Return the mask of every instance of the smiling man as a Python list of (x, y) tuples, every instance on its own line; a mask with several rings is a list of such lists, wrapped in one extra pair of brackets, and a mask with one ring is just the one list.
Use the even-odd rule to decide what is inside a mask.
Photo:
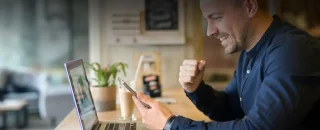
[(203, 82), (203, 77), (205, 69), (205, 61), (185, 60), (180, 68), (179, 82), (184, 89), (187, 97), (194, 103), (197, 108), (215, 122), (210, 122), (196, 121), (184, 117), (180, 115), (176, 116), (167, 108), (161, 104), (151, 99), (142, 93), (138, 93), (138, 98), (150, 105), (151, 109), (144, 108), (143, 105), (134, 98), (135, 103), (142, 115), (142, 120), (149, 129), (194, 130), (288, 130), (301, 129), (305, 130), (312, 129), (320, 129), (320, 99), (320, 45), (318, 41), (305, 32), (300, 30), (281, 19), (277, 16), (270, 15), (267, 7), (266, 0), (200, 0), (202, 13), (208, 23), (207, 35), (221, 40), (221, 44), (225, 49), (225, 53), (230, 54), (241, 51), (237, 67), (235, 72), (233, 78), (224, 91), (217, 91)]

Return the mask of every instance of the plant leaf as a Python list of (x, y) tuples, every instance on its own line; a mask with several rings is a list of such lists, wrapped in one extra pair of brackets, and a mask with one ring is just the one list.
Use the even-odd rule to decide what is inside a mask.
[(125, 77), (127, 75), (126, 70), (126, 69), (128, 66), (127, 64), (120, 62), (116, 63), (115, 63), (110, 66), (109, 66), (108, 70), (104, 70), (99, 63), (94, 63), (90, 64), (90, 66), (95, 72), (95, 76), (96, 76), (94, 80), (98, 83), (98, 85), (103, 87), (108, 86), (114, 86), (116, 83), (116, 79), (118, 75), (119, 74), (117, 73), (122, 71), (124, 74)]
[(124, 74), (125, 77), (126, 75), (126, 71), (125, 70), (127, 66), (127, 64), (120, 64), (121, 66), (121, 68)]
[(89, 65), (93, 71), (94, 69), (95, 73), (98, 69), (94, 66), (95, 64), (94, 63)]
[(117, 71), (116, 64), (112, 64), (114, 65), (110, 66), (109, 71), (108, 71), (110, 75), (111, 76), (113, 77), (111, 78), (109, 78), (109, 82), (112, 83), (109, 85), (113, 85), (116, 75)]

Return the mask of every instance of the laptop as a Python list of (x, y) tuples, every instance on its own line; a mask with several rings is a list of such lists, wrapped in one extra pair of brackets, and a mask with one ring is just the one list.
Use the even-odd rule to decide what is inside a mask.
[(76, 59), (78, 60), (74, 60), (67, 62), (64, 64), (66, 73), (69, 83), (73, 98), (78, 118), (80, 124), (81, 130), (136, 130), (137, 128), (137, 123), (133, 121), (113, 121), (103, 122), (99, 121), (92, 97), (91, 92), (89, 88), (89, 84), (84, 66), (83, 61), (82, 59)]

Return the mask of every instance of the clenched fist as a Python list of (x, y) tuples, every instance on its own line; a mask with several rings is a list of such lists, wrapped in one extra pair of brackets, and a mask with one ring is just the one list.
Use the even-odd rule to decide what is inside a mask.
[(179, 81), (182, 87), (188, 92), (194, 92), (197, 88), (203, 79), (205, 68), (205, 66), (206, 62), (202, 60), (198, 62), (197, 60), (184, 60), (182, 65), (180, 66)]

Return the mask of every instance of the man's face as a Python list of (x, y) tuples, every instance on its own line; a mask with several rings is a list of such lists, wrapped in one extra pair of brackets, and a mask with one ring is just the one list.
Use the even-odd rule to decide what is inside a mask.
[(225, 49), (225, 53), (230, 54), (234, 53), (235, 52), (243, 50), (246, 43), (247, 34), (248, 32), (249, 18), (246, 14), (246, 8), (244, 8), (241, 4), (236, 7), (232, 1), (233, 0), (201, 0), (200, 7), (202, 11), (204, 17), (207, 21), (208, 25), (207, 30), (207, 35), (215, 37), (220, 40), (222, 45)]

